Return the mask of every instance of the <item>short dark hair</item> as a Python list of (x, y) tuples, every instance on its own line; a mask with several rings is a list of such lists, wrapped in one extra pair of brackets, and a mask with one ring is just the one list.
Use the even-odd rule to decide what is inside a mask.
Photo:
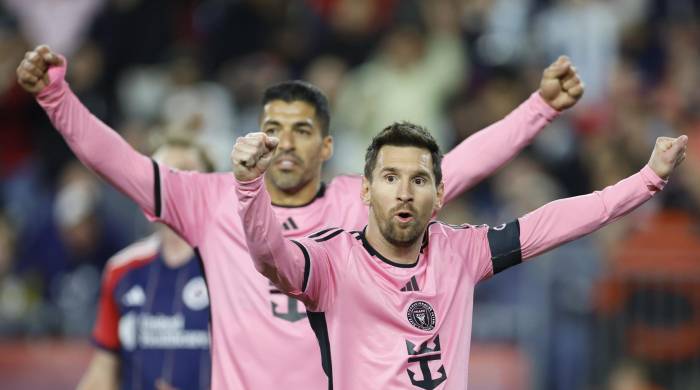
[(322, 134), (324, 137), (329, 135), (330, 123), (330, 115), (328, 99), (324, 93), (318, 88), (310, 83), (299, 80), (292, 80), (279, 83), (270, 87), (265, 90), (262, 103), (263, 106), (272, 101), (279, 100), (289, 103), (296, 101), (302, 101), (307, 103), (314, 107), (316, 116), (320, 123)]
[(371, 181), (371, 176), (376, 164), (377, 156), (381, 148), (386, 145), (399, 146), (412, 146), (420, 148), (427, 149), (431, 154), (436, 187), (442, 180), (442, 175), (441, 166), (442, 156), (438, 144), (426, 128), (409, 122), (396, 122), (388, 126), (373, 138), (371, 143), (366, 152), (365, 161), (364, 174), (367, 179)]

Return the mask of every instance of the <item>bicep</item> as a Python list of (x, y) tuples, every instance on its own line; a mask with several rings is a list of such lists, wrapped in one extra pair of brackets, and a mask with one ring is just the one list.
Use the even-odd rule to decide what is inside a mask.
[(478, 227), (475, 233), (471, 236), (473, 241), (468, 250), (467, 256), (472, 259), (475, 259), (473, 269), (474, 281), (475, 283), (490, 277), (522, 262), (522, 257), (520, 239), (520, 227), (518, 219), (510, 222), (493, 227), (489, 227), (485, 225)]

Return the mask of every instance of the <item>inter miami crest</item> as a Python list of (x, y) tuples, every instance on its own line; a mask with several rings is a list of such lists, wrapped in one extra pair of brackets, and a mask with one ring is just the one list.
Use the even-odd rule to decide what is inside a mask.
[(416, 301), (410, 305), (407, 311), (407, 318), (410, 323), (417, 328), (425, 331), (429, 331), (435, 328), (436, 318), (433, 308), (427, 303), (423, 301)]

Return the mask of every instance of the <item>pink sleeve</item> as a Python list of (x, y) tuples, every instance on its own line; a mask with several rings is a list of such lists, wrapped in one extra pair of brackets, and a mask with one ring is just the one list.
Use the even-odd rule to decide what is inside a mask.
[(546, 251), (590, 233), (627, 214), (648, 200), (657, 192), (663, 189), (666, 181), (658, 177), (651, 168), (645, 166), (640, 172), (602, 190), (586, 195), (554, 201), (520, 218), (520, 242), (523, 259), (531, 258)]
[[(70, 89), (64, 78), (66, 70), (66, 62), (64, 58), (64, 65), (49, 69), (50, 84), (37, 95), (37, 100), (80, 161), (106, 181), (136, 202), (150, 220), (159, 220), (169, 225), (193, 246), (198, 245), (198, 234), (202, 231), (209, 214), (224, 192), (220, 175), (180, 172), (157, 164), (148, 157), (137, 152), (112, 129), (91, 114)], [(230, 184), (224, 188), (231, 193)]]
[(158, 165), (155, 190), (156, 206), (154, 215), (144, 210), (149, 220), (163, 222), (172, 228), (193, 247), (199, 246), (206, 231), (214, 222), (216, 213), (222, 199), (228, 199), (235, 200), (235, 191), (231, 188), (230, 181), (232, 177), (231, 173), (208, 173), (180, 171), (167, 166)]
[(323, 295), (331, 291), (329, 287), (333, 282), (331, 262), (324, 246), (319, 245), (311, 240), (294, 241), (283, 238), (281, 227), (274, 214), (269, 195), (265, 189), (263, 176), (249, 182), (237, 182), (236, 190), (239, 201), (239, 210), (249, 252), (257, 270), (284, 292), (303, 301), (310, 310), (318, 311), (329, 301)]
[(66, 70), (66, 62), (64, 58), (64, 65), (49, 69), (50, 84), (37, 95), (37, 101), (46, 112), (53, 124), (82, 163), (136, 202), (142, 209), (151, 214), (155, 213), (154, 188), (154, 164), (149, 158), (138, 153), (114, 131), (90, 113), (72, 92), (64, 78)]
[(526, 146), (530, 143), (535, 136), (558, 115), (557, 111), (547, 104), (538, 93), (534, 92), (527, 100), (503, 119), (472, 135), (446, 154), (442, 162), (443, 178), (445, 185), (445, 200), (449, 201), (464, 191), (475, 185), (510, 160)]
[(264, 186), (263, 175), (249, 182), (239, 182), (232, 177), (231, 180), (236, 182), (236, 191), (239, 202), (238, 210), (244, 230), (249, 252), (257, 270), (277, 285), (283, 291), (293, 294), (299, 294), (303, 290), (304, 276), (308, 258), (297, 245), (283, 237), (281, 227), (274, 214), (269, 195)]

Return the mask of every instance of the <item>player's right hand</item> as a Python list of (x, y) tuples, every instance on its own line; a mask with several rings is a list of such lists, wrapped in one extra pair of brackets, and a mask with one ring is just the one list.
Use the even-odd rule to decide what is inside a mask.
[(663, 137), (657, 138), (655, 146), (648, 164), (651, 169), (662, 179), (667, 179), (676, 167), (683, 162), (685, 158), (688, 140), (687, 136), (683, 135), (677, 138)]
[(26, 53), (24, 58), (16, 69), (18, 83), (27, 91), (33, 94), (37, 94), (47, 86), (50, 82), (48, 75), (48, 71), (49, 67), (62, 65), (63, 61), (60, 56), (55, 53), (46, 45), (40, 45), (33, 50)]
[(541, 97), (553, 108), (559, 111), (565, 110), (575, 105), (581, 98), (584, 92), (584, 84), (581, 80), (575, 67), (567, 56), (560, 56), (557, 60), (544, 70), (540, 84), (539, 92)]
[(238, 181), (244, 182), (254, 180), (263, 174), (267, 169), (270, 163), (279, 141), (278, 137), (272, 137), (260, 132), (246, 134), (246, 137), (238, 137), (231, 153), (231, 158), (234, 175)]

